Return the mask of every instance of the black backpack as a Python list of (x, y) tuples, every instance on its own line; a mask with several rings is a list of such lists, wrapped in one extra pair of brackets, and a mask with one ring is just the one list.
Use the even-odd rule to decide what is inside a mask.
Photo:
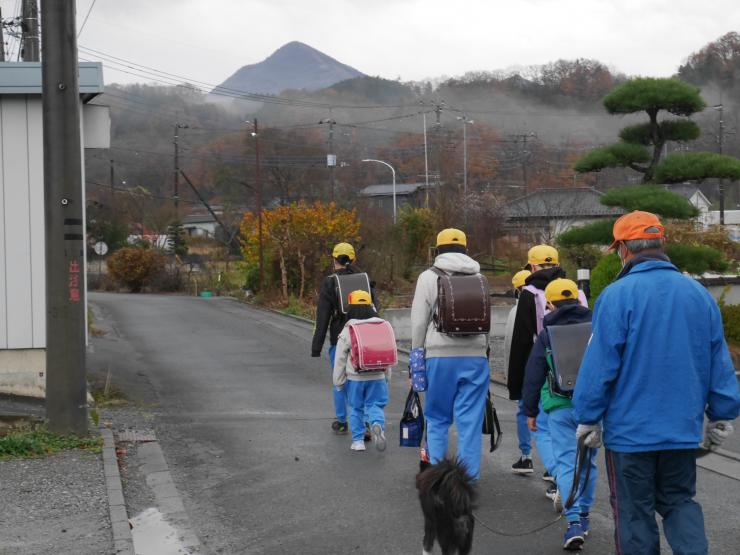
[(550, 340), (550, 346), (546, 351), (546, 358), (549, 369), (548, 374), (550, 393), (571, 398), (574, 390), (581, 362), (591, 338), (592, 330), (592, 325), (590, 321), (576, 324), (547, 326), (546, 331)]
[(338, 298), (337, 303), (338, 310), (341, 314), (346, 315), (349, 307), (349, 294), (355, 291), (360, 290), (365, 291), (372, 296), (370, 282), (368, 274), (364, 273), (336, 274), (332, 275), (336, 282), (336, 289)]

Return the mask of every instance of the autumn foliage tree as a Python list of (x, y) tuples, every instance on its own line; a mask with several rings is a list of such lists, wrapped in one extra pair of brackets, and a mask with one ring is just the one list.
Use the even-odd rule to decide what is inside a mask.
[(106, 260), (109, 276), (120, 285), (126, 287), (133, 293), (139, 293), (164, 271), (166, 262), (164, 255), (156, 249), (127, 247), (116, 251)]
[[(321, 264), (334, 244), (341, 241), (356, 242), (360, 239), (360, 224), (355, 210), (340, 209), (333, 203), (326, 204), (319, 202), (311, 204), (300, 202), (262, 211), (262, 229), (265, 258), (267, 262), (274, 261), (278, 266), (280, 290), (283, 299), (287, 300), (291, 293), (295, 293), (300, 300), (305, 296), (308, 280), (318, 274)], [(257, 215), (248, 211), (244, 216), (241, 224), (242, 252), (247, 268), (255, 268), (258, 263), (258, 232)]]

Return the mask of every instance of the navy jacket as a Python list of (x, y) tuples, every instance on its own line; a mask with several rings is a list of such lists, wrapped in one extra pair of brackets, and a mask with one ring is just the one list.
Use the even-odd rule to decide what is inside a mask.
[(545, 383), (549, 369), (546, 359), (546, 349), (550, 347), (550, 341), (545, 327), (552, 325), (561, 325), (576, 324), (591, 321), (592, 315), (591, 310), (578, 304), (563, 305), (545, 316), (543, 322), (543, 329), (533, 347), (525, 369), (522, 397), (524, 402), (524, 412), (529, 417), (536, 417), (539, 411), (538, 407), (541, 389)]
[(705, 288), (695, 280), (683, 275), (668, 260), (644, 259), (626, 269), (622, 276), (601, 293), (594, 309), (593, 334), (581, 365), (573, 397), (574, 415), (578, 423), (591, 424), (603, 421), (604, 441), (607, 448), (617, 452), (638, 452), (696, 448), (702, 439), (704, 415), (711, 420), (734, 420), (740, 412), (740, 391), (726, 343), (718, 305)]

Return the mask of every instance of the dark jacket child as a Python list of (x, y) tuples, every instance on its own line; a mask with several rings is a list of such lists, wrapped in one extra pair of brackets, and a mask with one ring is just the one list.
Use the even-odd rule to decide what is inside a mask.
[[(338, 243), (332, 251), (333, 265), (333, 273), (325, 278), (322, 284), (318, 299), (316, 314), (316, 320), (311, 350), (311, 357), (320, 357), (327, 334), (329, 334), (329, 356), (331, 368), (333, 369), (336, 347), (339, 335), (347, 321), (347, 315), (340, 310), (339, 294), (337, 280), (335, 275), (342, 275), (363, 273), (354, 264), (356, 257), (354, 247), (348, 243)], [(337, 390), (333, 385), (333, 397), (336, 419), (332, 424), (333, 431), (340, 434), (348, 433), (346, 392)], [(371, 281), (371, 293), (374, 306), (378, 307), (376, 295)], [(369, 433), (365, 439), (370, 440)]]
[[(567, 326), (591, 321), (591, 310), (579, 304), (577, 286), (572, 280), (556, 279), (546, 287), (545, 293), (550, 313), (544, 316), (543, 329), (538, 335), (526, 365), (523, 388), (524, 407), (530, 429), (536, 432), (540, 401), (542, 408), (547, 414), (554, 461), (557, 486), (562, 495), (567, 496), (571, 490), (574, 478), (577, 444), (575, 432), (577, 425), (573, 415), (572, 392), (563, 392), (558, 388), (552, 365), (552, 347), (548, 329), (552, 326)], [(585, 491), (565, 513), (568, 523), (563, 548), (570, 550), (581, 550), (589, 527), (589, 511), (594, 499), (597, 476), (595, 457), (592, 457), (591, 475)]]

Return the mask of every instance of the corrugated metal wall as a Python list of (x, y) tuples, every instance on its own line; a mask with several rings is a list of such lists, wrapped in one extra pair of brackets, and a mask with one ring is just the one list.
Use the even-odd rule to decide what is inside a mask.
[(41, 98), (20, 95), (4, 96), (0, 97), (0, 349), (45, 348), (44, 200)]

